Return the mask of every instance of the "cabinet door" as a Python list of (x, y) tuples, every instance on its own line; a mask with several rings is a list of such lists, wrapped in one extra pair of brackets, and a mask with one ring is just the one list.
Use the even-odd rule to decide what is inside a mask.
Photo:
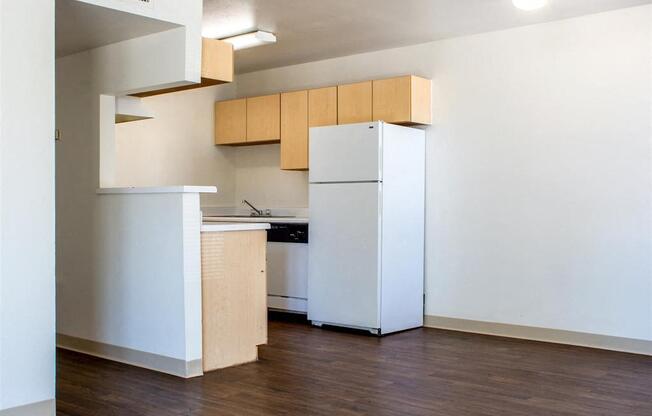
[(372, 121), (372, 81), (367, 81), (359, 83), (343, 85), (338, 86), (337, 92), (338, 96), (337, 100), (338, 106), (338, 124), (346, 124)]
[(238, 144), (246, 142), (246, 99), (236, 99), (238, 100), (221, 101), (215, 103), (215, 144)]
[(313, 89), (308, 91), (308, 127), (314, 127), (332, 125), (337, 125), (337, 87), (328, 87), (326, 88)]
[(233, 45), (227, 42), (213, 39), (202, 38), (202, 52), (201, 75), (202, 83), (206, 85), (214, 85), (233, 81), (234, 70), (233, 53)]
[(432, 81), (421, 77), (411, 76), (411, 123), (429, 125), (432, 123)]
[(254, 231), (210, 232), (201, 232), (202, 311), (203, 370), (207, 371), (255, 361), (257, 357), (257, 346), (267, 343), (266, 230)]
[(373, 116), (374, 120), (381, 120), (390, 123), (403, 123), (411, 121), (411, 98), (410, 87), (411, 83), (410, 76), (394, 78), (373, 81)]
[(431, 124), (431, 84), (430, 80), (414, 76), (405, 76), (393, 78), (373, 81), (373, 120), (382, 120), (389, 123), (404, 124)]
[(300, 91), (281, 94), (281, 169), (288, 170), (304, 170), (308, 168), (308, 91)]
[(246, 134), (247, 142), (276, 142), (280, 141), (280, 93), (271, 95), (247, 98), (246, 100), (247, 116), (246, 120), (247, 132)]

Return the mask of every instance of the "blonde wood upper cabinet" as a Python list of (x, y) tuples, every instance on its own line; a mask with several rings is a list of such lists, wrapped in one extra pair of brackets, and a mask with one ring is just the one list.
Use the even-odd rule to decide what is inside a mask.
[(423, 124), (431, 124), (431, 80), (410, 75), (387, 79), (370, 81), (278, 94), (215, 103), (215, 143), (233, 145), (281, 142), (281, 169), (298, 170), (308, 169), (309, 127), (366, 122), (381, 120), (390, 123), (410, 125)]
[(246, 98), (246, 140), (248, 143), (257, 142), (280, 142), (280, 94)]
[(215, 144), (240, 144), (246, 142), (247, 132), (247, 108), (246, 99), (231, 100), (218, 102), (215, 103)]
[(234, 73), (233, 44), (215, 39), (202, 38), (202, 56), (201, 75), (202, 83), (206, 85), (214, 85), (233, 81)]
[(414, 76), (405, 76), (393, 78), (373, 81), (373, 120), (382, 120), (389, 123), (404, 124), (431, 124), (431, 81), (426, 79)]
[(368, 81), (357, 83), (337, 86), (337, 102), (338, 124), (345, 124), (372, 121), (372, 81)]
[(308, 168), (308, 132), (309, 96), (308, 90), (280, 94), (281, 96), (281, 169), (288, 170), (304, 170)]
[(337, 87), (325, 87), (327, 88), (312, 89), (308, 91), (308, 127), (314, 127), (332, 125), (337, 125)]
[(144, 97), (191, 89), (232, 82), (234, 74), (233, 45), (227, 42), (206, 38), (202, 38), (201, 75), (201, 82), (197, 84), (193, 84), (138, 93), (132, 95), (140, 97)]

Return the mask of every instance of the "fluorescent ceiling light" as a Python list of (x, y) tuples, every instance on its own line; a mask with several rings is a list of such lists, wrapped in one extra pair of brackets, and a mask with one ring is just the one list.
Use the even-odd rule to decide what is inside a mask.
[(263, 45), (267, 44), (271, 44), (276, 42), (276, 37), (273, 33), (262, 31), (257, 31), (249, 33), (234, 36), (221, 39), (221, 40), (232, 44), (235, 51)]
[(541, 8), (545, 6), (548, 0), (512, 0), (514, 6), (522, 10), (530, 11), (535, 10)]

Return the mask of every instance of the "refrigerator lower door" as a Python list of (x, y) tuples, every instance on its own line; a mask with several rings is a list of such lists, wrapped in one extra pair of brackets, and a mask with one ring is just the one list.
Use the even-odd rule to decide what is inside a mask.
[(314, 322), (364, 329), (380, 328), (380, 205), (382, 185), (377, 182), (366, 183), (310, 184), (309, 268), (308, 289), (308, 318)]

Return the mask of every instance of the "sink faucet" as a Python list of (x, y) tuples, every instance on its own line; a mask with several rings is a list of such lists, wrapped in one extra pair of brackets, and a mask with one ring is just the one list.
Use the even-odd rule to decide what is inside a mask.
[(248, 201), (245, 198), (242, 202), (242, 203), (247, 205), (254, 211), (250, 214), (253, 216), (262, 216), (264, 215), (263, 211), (258, 209)]

